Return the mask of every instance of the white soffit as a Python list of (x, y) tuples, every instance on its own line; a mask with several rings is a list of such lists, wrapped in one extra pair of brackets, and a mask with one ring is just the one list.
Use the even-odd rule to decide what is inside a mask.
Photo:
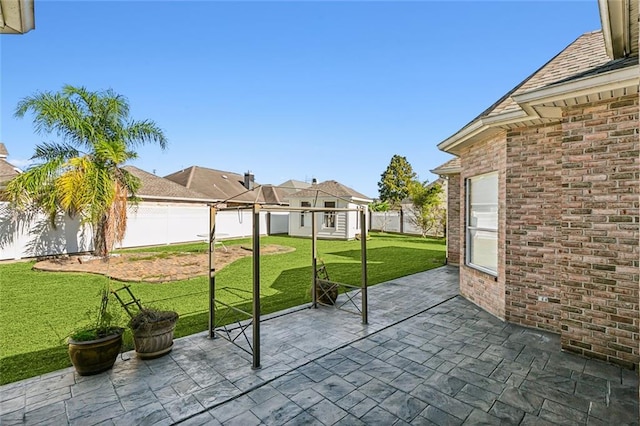
[(583, 103), (585, 99), (594, 96), (598, 99), (605, 99), (626, 94), (638, 93), (638, 86), (640, 82), (640, 67), (637, 65), (621, 69), (563, 83), (532, 90), (512, 97), (528, 113), (535, 111), (544, 112), (550, 112), (554, 110), (545, 110), (540, 107), (559, 107)]
[(35, 28), (34, 7), (34, 0), (0, 0), (0, 34), (23, 34)]
[(521, 124), (543, 122), (558, 121), (562, 116), (562, 108), (567, 106), (574, 105), (626, 95), (638, 93), (640, 80), (640, 67), (637, 65), (626, 68), (536, 89), (512, 97), (522, 109), (506, 113), (480, 118), (442, 142), (437, 146), (440, 150), (454, 154), (458, 154), (461, 148), (476, 141), (500, 133), (500, 128), (505, 129), (512, 128), (514, 123)]

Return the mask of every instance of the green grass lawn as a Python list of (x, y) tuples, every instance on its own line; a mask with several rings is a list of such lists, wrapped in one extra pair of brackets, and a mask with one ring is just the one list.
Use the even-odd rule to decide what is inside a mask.
[[(41, 272), (31, 270), (34, 262), (0, 264), (0, 385), (70, 366), (65, 343), (67, 335), (87, 321), (87, 312), (97, 307), (99, 300), (98, 293), (108, 279), (102, 276), (89, 274)], [(261, 256), (261, 310), (264, 315), (311, 301), (311, 240), (281, 236), (261, 237), (261, 244), (276, 244), (296, 248), (293, 252)], [(371, 239), (367, 241), (368, 277), (370, 285), (441, 266), (445, 259), (445, 242), (441, 240), (386, 234), (373, 233)], [(163, 309), (175, 310), (181, 315), (176, 330), (176, 338), (205, 330), (208, 326), (208, 276), (201, 276), (186, 280), (164, 283), (131, 283), (132, 290), (144, 304)], [(319, 240), (318, 245), (318, 257), (323, 260), (332, 280), (358, 286), (361, 280), (360, 241), (333, 241)], [(250, 307), (252, 280), (252, 258), (247, 256), (218, 271), (216, 277), (217, 297), (229, 304)], [(201, 252), (207, 249), (205, 242), (184, 245), (164, 246), (139, 250), (146, 252)], [(238, 244), (249, 245), (250, 239), (225, 241), (226, 245)], [(111, 281), (111, 288), (119, 288), (123, 283)], [(129, 335), (126, 349), (133, 347)], [(122, 314), (121, 323), (127, 324), (123, 310)]]

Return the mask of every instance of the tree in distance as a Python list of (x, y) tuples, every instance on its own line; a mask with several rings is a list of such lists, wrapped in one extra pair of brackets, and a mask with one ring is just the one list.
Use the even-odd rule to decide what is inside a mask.
[(400, 204), (409, 194), (409, 185), (417, 178), (417, 174), (413, 171), (412, 167), (405, 157), (396, 154), (392, 158), (388, 166), (381, 176), (381, 180), (378, 183), (379, 193), (381, 202), (388, 202), (391, 208), (398, 208)]

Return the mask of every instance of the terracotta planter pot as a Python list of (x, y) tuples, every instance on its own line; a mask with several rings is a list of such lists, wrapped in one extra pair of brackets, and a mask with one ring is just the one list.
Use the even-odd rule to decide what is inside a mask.
[(164, 355), (172, 351), (174, 331), (178, 318), (177, 313), (174, 319), (168, 319), (155, 322), (147, 322), (144, 325), (133, 331), (135, 350), (137, 357), (143, 359), (153, 359)]
[(122, 336), (124, 329), (120, 328), (118, 333), (107, 336), (99, 339), (87, 341), (77, 341), (72, 339), (68, 339), (69, 355), (72, 363), (78, 373), (83, 376), (97, 374), (111, 369), (120, 351), (122, 342)]

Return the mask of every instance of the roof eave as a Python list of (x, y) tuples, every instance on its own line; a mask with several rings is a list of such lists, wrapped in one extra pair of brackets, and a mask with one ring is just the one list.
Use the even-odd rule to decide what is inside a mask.
[(183, 197), (167, 196), (147, 195), (138, 193), (135, 196), (140, 199), (149, 200), (154, 200), (177, 201), (181, 201), (196, 202), (209, 203), (214, 202), (219, 200), (209, 199), (195, 198)]
[(512, 97), (524, 110), (531, 110), (537, 107), (550, 106), (555, 102), (563, 101), (567, 99), (590, 95), (603, 92), (612, 92), (621, 89), (637, 88), (640, 81), (639, 65), (629, 67), (579, 79), (535, 89)]
[(437, 168), (429, 171), (432, 173), (440, 176), (444, 176), (457, 174), (461, 173), (463, 167), (459, 166), (457, 167), (453, 167)]
[(475, 121), (438, 145), (440, 150), (453, 154), (459, 154), (460, 149), (500, 131), (500, 126), (542, 118), (558, 120), (562, 117), (561, 107), (553, 103), (599, 93), (613, 92), (622, 89), (631, 89), (637, 93), (640, 80), (640, 70), (639, 65), (633, 66), (596, 75), (543, 87), (513, 96), (514, 101), (520, 106), (521, 110), (480, 118)]
[(522, 110), (518, 110), (479, 118), (470, 124), (439, 144), (438, 147), (441, 150), (455, 155), (459, 154), (461, 148), (477, 141), (496, 134), (503, 130), (498, 127), (502, 125), (520, 121), (524, 118), (527, 118), (528, 114)]
[(35, 28), (34, 0), (0, 0), (0, 34), (23, 34)]
[(629, 0), (598, 0), (606, 52), (609, 57), (613, 59), (618, 59), (628, 56), (631, 52), (631, 39), (630, 28), (631, 20), (629, 12), (630, 8)]

